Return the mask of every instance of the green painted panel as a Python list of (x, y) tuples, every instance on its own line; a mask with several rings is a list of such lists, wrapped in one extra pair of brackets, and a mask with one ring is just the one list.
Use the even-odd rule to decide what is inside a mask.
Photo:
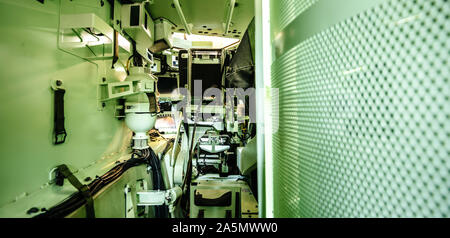
[[(102, 74), (110, 80), (116, 80), (109, 61), (97, 61), (98, 66), (58, 50), (57, 45), (57, 30), (59, 19), (59, 1), (49, 0), (42, 4), (37, 1), (19, 0), (0, 0), (0, 58), (3, 59), (0, 68), (0, 76), (2, 84), (0, 91), (1, 108), (0, 113), (0, 185), (1, 189), (0, 206), (2, 216), (16, 216), (3, 209), (17, 199), (17, 204), (31, 194), (42, 193), (34, 201), (43, 201), (51, 197), (56, 201), (68, 195), (49, 192), (43, 189), (48, 181), (50, 169), (59, 164), (65, 163), (76, 169), (82, 170), (107, 157), (113, 161), (127, 151), (130, 132), (121, 121), (114, 118), (113, 103), (109, 103), (103, 111), (97, 110), (97, 85)], [(68, 135), (66, 143), (56, 146), (52, 144), (53, 116), (53, 98), (49, 83), (53, 78), (62, 80), (66, 89), (65, 100), (65, 124)], [(100, 6), (100, 1), (90, 1), (98, 15), (105, 18), (109, 12), (109, 5)], [(104, 171), (112, 164), (106, 164), (101, 170), (93, 171), (85, 176), (93, 176)], [(82, 3), (85, 8), (93, 7), (80, 1), (74, 1), (74, 4)], [(21, 213), (17, 216), (23, 216), (26, 213)]]
[[(279, 88), (279, 119), (273, 122), (279, 124), (279, 130), (273, 137), (274, 183), (274, 211), (276, 217), (450, 217), (450, 102), (449, 98), (450, 92), (448, 60), (450, 56), (449, 26), (450, 4), (445, 0), (394, 0), (362, 6), (360, 11), (337, 17), (335, 22), (316, 22), (317, 16), (330, 11), (328, 4), (334, 1), (319, 0), (287, 24), (285, 19), (272, 19), (274, 34), (285, 32), (285, 39), (275, 39), (273, 51), (279, 51), (272, 65), (272, 87)], [(300, 27), (293, 32), (285, 29), (293, 29), (291, 24), (309, 25), (304, 33)], [(289, 1), (277, 1), (271, 3), (287, 9)], [(332, 10), (339, 12), (343, 9), (355, 8), (346, 3)], [(296, 42), (279, 49), (280, 42)]]

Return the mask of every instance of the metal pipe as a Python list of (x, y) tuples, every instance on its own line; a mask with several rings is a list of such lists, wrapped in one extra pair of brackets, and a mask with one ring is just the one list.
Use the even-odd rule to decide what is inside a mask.
[(228, 9), (227, 14), (225, 29), (224, 35), (227, 34), (228, 31), (230, 26), (233, 13), (233, 12), (235, 5), (235, 0), (230, 0), (230, 4)]
[(228, 45), (222, 48), (224, 49), (224, 50), (229, 48), (235, 45), (240, 43), (242, 41), (239, 40), (235, 42)]
[[(181, 128), (181, 124), (182, 120), (181, 120), (177, 123), (176, 128), (178, 129), (176, 129), (177, 131), (174, 142), (174, 146), (172, 148), (170, 159), (170, 163), (169, 163), (172, 168), (173, 166), (174, 168), (176, 159), (175, 157), (176, 153), (176, 149), (178, 144)], [(175, 111), (174, 113), (176, 113)]]
[(188, 25), (180, 5), (179, 0), (173, 0), (173, 3), (178, 14), (185, 28), (186, 32), (186, 33), (190, 35), (191, 33), (191, 32)]
[[(158, 154), (158, 155), (160, 162), (161, 171), (163, 179), (163, 183), (164, 183), (166, 189), (168, 189), (172, 188), (172, 183), (170, 181), (168, 172), (165, 161), (166, 157), (166, 155), (162, 154)], [(170, 143), (169, 141), (168, 143)], [(169, 158), (170, 160), (170, 157)]]
[[(265, 110), (264, 103), (256, 103), (256, 122), (257, 129), (256, 133), (257, 143), (257, 177), (258, 199), (258, 214), (260, 219), (266, 217), (265, 208), (266, 203), (265, 190), (265, 149), (264, 151), (265, 143), (265, 138), (264, 131), (265, 133), (264, 112)], [(255, 0), (255, 75), (256, 99), (257, 102), (264, 102), (264, 84), (263, 59), (264, 52), (263, 45), (263, 9), (262, 7), (264, 0)]]

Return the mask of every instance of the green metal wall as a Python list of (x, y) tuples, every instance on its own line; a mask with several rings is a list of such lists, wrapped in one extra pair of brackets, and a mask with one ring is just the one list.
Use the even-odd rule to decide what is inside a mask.
[[(88, 176), (92, 178), (105, 172), (114, 165), (114, 161), (127, 153), (131, 133), (122, 122), (114, 118), (113, 103), (109, 103), (101, 112), (97, 107), (97, 85), (101, 77), (106, 77), (110, 80), (117, 80), (116, 72), (111, 71), (111, 61), (96, 61), (97, 66), (72, 55), (63, 52), (57, 48), (57, 33), (59, 18), (59, 0), (46, 0), (44, 4), (34, 0), (0, 0), (0, 56), (2, 60), (0, 66), (0, 78), (1, 82), (0, 93), (1, 108), (0, 115), (0, 217), (27, 217), (26, 211), (31, 207), (48, 207), (60, 201), (76, 190), (69, 185), (57, 191), (47, 184), (50, 170), (57, 165), (64, 163), (70, 166), (81, 180)], [(53, 119), (53, 95), (49, 85), (52, 79), (62, 80), (66, 89), (65, 100), (65, 124), (68, 136), (64, 144), (56, 146), (52, 144)], [(79, 6), (73, 9), (74, 11), (81, 8), (92, 9), (105, 20), (109, 19), (109, 4), (101, 5), (101, 1), (73, 1)], [(119, 203), (121, 209), (124, 203)]]
[(279, 105), (274, 105), (280, 116), (272, 121), (280, 126), (273, 138), (274, 184), (274, 217), (450, 217), (450, 109), (449, 90), (450, 26), (449, 22), (450, 6), (448, 0), (315, 0), (271, 0), (271, 24), (273, 51), (272, 76), (272, 87), (279, 88)]

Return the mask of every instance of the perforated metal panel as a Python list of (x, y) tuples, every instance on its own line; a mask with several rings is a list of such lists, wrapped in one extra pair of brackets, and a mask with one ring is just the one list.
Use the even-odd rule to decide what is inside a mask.
[(288, 24), (304, 11), (310, 7), (316, 2), (319, 0), (285, 0), (284, 0), (280, 7), (280, 15), (279, 13), (280, 19), (279, 26), (281, 29), (288, 25)]
[[(302, 41), (291, 49), (287, 49), (272, 63), (272, 86), (279, 89), (279, 113), (280, 119), (274, 119), (274, 123), (279, 123), (279, 129), (273, 138), (274, 182), (275, 217), (450, 217), (450, 91), (448, 61), (450, 57), (450, 3), (446, 0), (391, 0), (353, 15)], [(277, 3), (288, 8), (291, 1), (281, 1)], [(312, 1), (295, 1), (301, 5)]]

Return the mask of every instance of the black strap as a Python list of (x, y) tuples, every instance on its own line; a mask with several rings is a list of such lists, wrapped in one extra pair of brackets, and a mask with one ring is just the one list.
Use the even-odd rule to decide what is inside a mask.
[(67, 135), (64, 125), (64, 98), (65, 90), (63, 89), (58, 89), (54, 91), (54, 140), (53, 142), (55, 145), (64, 143)]
[(63, 177), (67, 178), (72, 185), (82, 194), (86, 201), (86, 214), (87, 218), (95, 218), (95, 213), (92, 196), (88, 186), (81, 183), (73, 174), (65, 164), (62, 164), (57, 167), (58, 171)]
[(197, 218), (204, 218), (204, 214), (205, 210), (204, 209), (200, 209), (198, 214)]
[(235, 218), (241, 218), (241, 203), (240, 192), (236, 192), (235, 195)]
[[(118, 33), (119, 35), (118, 31), (114, 30), (114, 43), (113, 48), (114, 46), (114, 51), (112, 63), (112, 69), (114, 69), (114, 66), (117, 61), (118, 61), (119, 57), (119, 47), (118, 42), (119, 44)], [(112, 10), (111, 11), (113, 15), (114, 13), (114, 2), (113, 0), (112, 6)]]

